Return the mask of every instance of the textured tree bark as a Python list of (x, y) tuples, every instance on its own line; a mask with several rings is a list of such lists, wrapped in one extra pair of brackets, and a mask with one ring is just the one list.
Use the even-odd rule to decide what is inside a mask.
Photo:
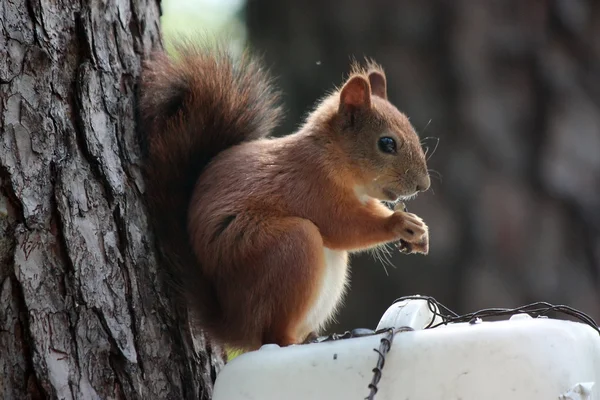
[(135, 127), (136, 84), (142, 57), (159, 44), (159, 4), (151, 0), (65, 1), (1, 0), (0, 6), (0, 397), (4, 399), (47, 398), (72, 399), (209, 399), (214, 377), (222, 362), (219, 349), (212, 349), (201, 335), (193, 335), (160, 277), (154, 244), (143, 202), (144, 183), (141, 175), (140, 152)]
[[(463, 313), (490, 306), (515, 306), (539, 299), (572, 305), (600, 320), (600, 131), (600, 45), (600, 2), (592, 0), (503, 1), (437, 0), (432, 1), (344, 0), (251, 0), (247, 12), (251, 43), (264, 53), (285, 92), (289, 117), (283, 131), (291, 131), (316, 99), (334, 84), (339, 84), (351, 57), (373, 56), (387, 70), (389, 96), (398, 107), (407, 113), (422, 137), (440, 137), (440, 144), (429, 165), (443, 175), (443, 181), (433, 179), (432, 190), (406, 205), (424, 218), (431, 230), (430, 254), (426, 257), (394, 255), (392, 260), (399, 268), (388, 268), (389, 276), (367, 256), (354, 259), (351, 289), (335, 330), (376, 325), (381, 314), (396, 297), (417, 293), (430, 295)], [(431, 138), (424, 143), (431, 151), (437, 143)]]

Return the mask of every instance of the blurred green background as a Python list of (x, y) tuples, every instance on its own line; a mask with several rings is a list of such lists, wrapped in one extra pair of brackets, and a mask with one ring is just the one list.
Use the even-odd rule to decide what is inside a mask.
[(386, 68), (390, 100), (406, 113), (419, 133), (432, 148), (439, 137), (439, 146), (429, 163), (443, 178), (433, 180), (432, 189), (408, 204), (408, 209), (422, 216), (431, 228), (431, 249), (429, 257), (393, 254), (386, 272), (382, 264), (366, 253), (352, 260), (352, 284), (344, 307), (329, 332), (361, 327), (375, 327), (381, 315), (396, 297), (414, 294), (432, 295), (459, 313), (491, 306), (511, 307), (539, 300), (567, 304), (600, 318), (599, 278), (600, 262), (600, 39), (600, 1), (586, 0), (387, 1), (347, 0), (164, 0), (162, 22), (166, 40), (172, 35), (208, 31), (228, 38), (235, 50), (249, 44), (263, 55), (285, 93), (286, 120), (277, 135), (292, 131), (318, 98), (343, 80), (351, 57), (371, 56)]

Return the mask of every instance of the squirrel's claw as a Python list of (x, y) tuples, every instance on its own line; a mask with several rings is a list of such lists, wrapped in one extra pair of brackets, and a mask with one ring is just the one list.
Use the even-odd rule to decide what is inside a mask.
[[(419, 241), (413, 242), (409, 242), (403, 239), (396, 243), (396, 247), (404, 254), (415, 254), (419, 253), (422, 254), (427, 255), (429, 250), (429, 239), (428, 230), (426, 229), (424, 233), (421, 237)], [(398, 202), (394, 208), (395, 211), (401, 211), (405, 213), (408, 211), (404, 202)], [(422, 225), (426, 228), (425, 224)]]

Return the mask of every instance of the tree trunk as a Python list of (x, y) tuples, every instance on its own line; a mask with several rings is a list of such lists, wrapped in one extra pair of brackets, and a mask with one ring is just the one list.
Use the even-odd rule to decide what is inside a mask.
[(212, 349), (201, 335), (194, 336), (161, 280), (153, 238), (143, 201), (144, 184), (141, 172), (140, 150), (135, 129), (136, 88), (142, 57), (159, 44), (159, 3), (145, 0), (116, 0), (83, 2), (14, 0), (0, 2), (0, 279), (0, 397), (4, 399), (47, 398), (72, 399), (173, 399), (210, 398), (214, 376), (222, 363), (219, 349)]
[[(461, 313), (489, 306), (513, 306), (536, 300), (566, 303), (600, 319), (600, 136), (600, 45), (600, 2), (592, 0), (563, 1), (382, 0), (253, 0), (248, 3), (247, 15), (252, 46), (263, 51), (285, 91), (289, 115), (285, 131), (291, 131), (317, 98), (341, 80), (351, 57), (374, 57), (387, 70), (389, 98), (408, 115), (422, 137), (440, 137), (439, 146), (428, 165), (443, 174), (443, 180), (433, 179), (432, 189), (408, 204), (408, 209), (421, 215), (431, 228), (430, 254), (426, 257), (396, 255), (391, 259), (399, 268), (387, 268), (389, 275), (368, 256), (353, 259), (352, 286), (335, 330), (376, 325), (381, 314), (396, 297), (417, 293), (432, 295)], [(431, 153), (437, 140), (424, 141)]]

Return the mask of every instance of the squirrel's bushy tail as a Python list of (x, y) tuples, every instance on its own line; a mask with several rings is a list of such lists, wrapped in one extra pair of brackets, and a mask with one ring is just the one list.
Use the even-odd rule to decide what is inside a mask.
[(147, 191), (154, 227), (161, 249), (163, 261), (168, 264), (168, 272), (176, 286), (180, 288), (187, 304), (202, 326), (209, 331), (220, 320), (220, 308), (212, 287), (203, 277), (202, 269), (193, 253), (188, 236), (188, 209), (194, 186), (206, 165), (219, 153), (232, 146), (269, 135), (278, 122), (281, 112), (277, 105), (278, 97), (265, 70), (258, 61), (246, 53), (236, 59), (224, 47), (180, 41), (173, 44), (174, 56), (169, 58), (165, 53), (154, 54), (145, 64), (142, 73), (140, 100), (140, 128), (146, 155)]

